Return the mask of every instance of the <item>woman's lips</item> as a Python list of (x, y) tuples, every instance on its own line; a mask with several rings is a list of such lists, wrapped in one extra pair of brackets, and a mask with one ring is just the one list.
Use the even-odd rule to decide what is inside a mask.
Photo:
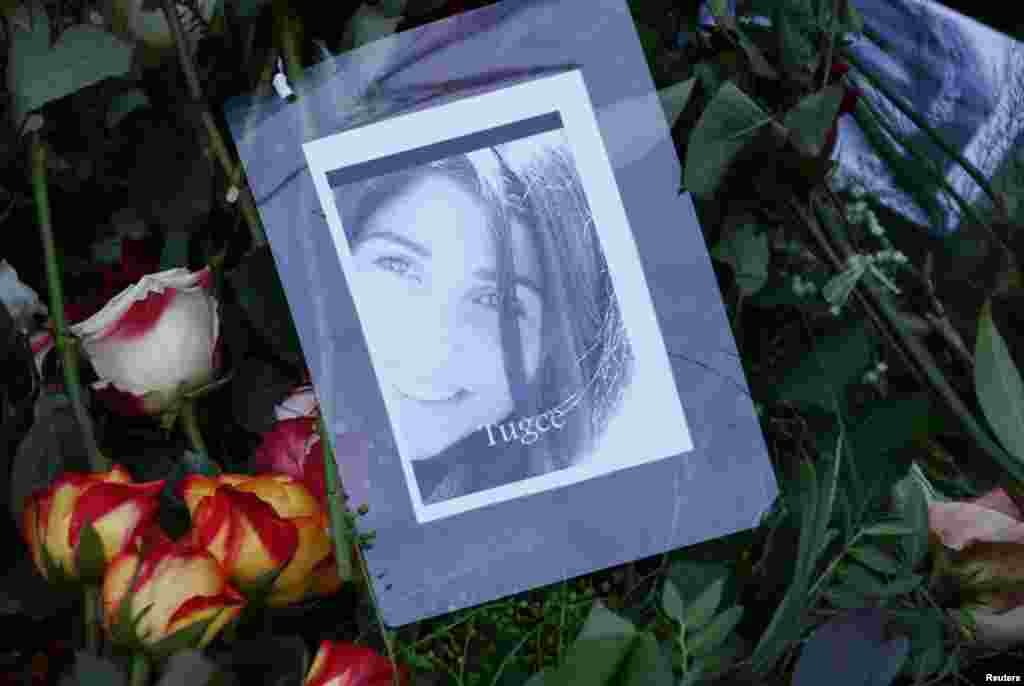
[(442, 394), (425, 390), (407, 390), (395, 384), (394, 388), (402, 397), (422, 403), (427, 404), (436, 404), (450, 402), (456, 402), (462, 399), (466, 393), (465, 389), (461, 389), (453, 393), (446, 393)]

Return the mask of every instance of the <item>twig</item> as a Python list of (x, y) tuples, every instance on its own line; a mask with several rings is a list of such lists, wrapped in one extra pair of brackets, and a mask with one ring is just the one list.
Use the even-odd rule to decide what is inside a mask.
[(88, 454), (90, 467), (93, 472), (106, 472), (112, 468), (111, 462), (101, 452), (97, 443), (91, 419), (86, 411), (81, 394), (81, 386), (77, 362), (77, 346), (74, 340), (68, 340), (61, 278), (51, 220), (46, 173), (46, 149), (38, 131), (34, 131), (31, 135), (32, 179), (37, 215), (45, 256), (50, 304), (50, 316), (54, 325), (55, 345), (63, 360), (63, 373), (66, 390)]
[(185, 75), (191, 98), (200, 108), (201, 118), (212, 148), (230, 183), (239, 187), (239, 207), (249, 227), (254, 248), (267, 243), (249, 185), (241, 182), (242, 170), (241, 162), (236, 166), (233, 162), (215, 120), (204, 99), (200, 81), (180, 20), (174, 6), (174, 0), (161, 0), (162, 8), (173, 35), (181, 65)]
[[(930, 354), (914, 336), (900, 326), (898, 313), (878, 293), (861, 282), (853, 289), (853, 295), (862, 306), (876, 328), (902, 358), (921, 385), (932, 390), (960, 420), (979, 447), (1015, 479), (1024, 481), (1024, 467), (1003, 450), (985, 431), (940, 371), (930, 361)], [(784, 204), (810, 232), (837, 272), (841, 272), (849, 254), (837, 255), (816, 219), (792, 199), (785, 199)]]

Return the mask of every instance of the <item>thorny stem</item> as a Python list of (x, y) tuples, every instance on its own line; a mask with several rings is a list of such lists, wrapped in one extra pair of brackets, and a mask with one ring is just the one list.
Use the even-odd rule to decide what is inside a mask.
[(239, 188), (238, 202), (251, 234), (253, 247), (263, 246), (266, 242), (262, 225), (248, 184), (241, 182), (242, 166), (240, 162), (236, 166), (232, 159), (214, 118), (205, 102), (199, 78), (180, 19), (174, 7), (174, 0), (161, 0), (162, 9), (173, 35), (181, 65), (184, 72), (192, 100), (200, 107), (201, 118), (211, 146), (230, 184)]
[(99, 449), (94, 432), (92, 422), (83, 403), (75, 343), (67, 337), (62, 286), (50, 214), (46, 173), (46, 150), (39, 131), (31, 133), (32, 179), (37, 214), (46, 262), (48, 287), (50, 298), (50, 317), (54, 325), (55, 345), (62, 358), (65, 386), (88, 453), (90, 468), (92, 472), (105, 472), (111, 470), (112, 464)]

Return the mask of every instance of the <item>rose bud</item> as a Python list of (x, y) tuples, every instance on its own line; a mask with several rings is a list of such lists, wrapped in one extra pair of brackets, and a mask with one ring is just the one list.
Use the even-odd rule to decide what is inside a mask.
[(71, 327), (71, 332), (81, 338), (83, 347), (100, 379), (92, 386), (119, 411), (128, 414), (159, 414), (172, 405), (180, 393), (205, 385), (212, 380), (216, 366), (219, 321), (216, 301), (209, 291), (213, 281), (209, 267), (192, 273), (179, 268), (145, 276), (139, 282), (118, 294), (93, 316)]
[(318, 420), (311, 417), (300, 417), (278, 421), (272, 430), (263, 434), (263, 441), (257, 448), (253, 457), (253, 469), (258, 474), (278, 473), (290, 475), (303, 483), (318, 499), (322, 508), (327, 508), (324, 469), (324, 453), (316, 425)]
[[(391, 661), (368, 648), (349, 643), (324, 640), (321, 644), (304, 682), (304, 686), (390, 686), (394, 681), (395, 669)], [(398, 668), (399, 683), (405, 685), (411, 683), (411, 677), (407, 667), (401, 664)]]
[[(65, 473), (46, 489), (37, 491), (27, 499), (22, 516), (22, 532), (31, 552), (36, 568), (49, 580), (58, 581), (51, 576), (60, 574), (69, 579), (80, 579), (86, 572), (91, 578), (102, 570), (80, 570), (79, 564), (83, 531), (87, 523), (95, 531), (102, 546), (103, 563), (107, 563), (129, 547), (136, 534), (152, 523), (159, 509), (159, 495), (165, 482), (159, 481), (136, 484), (122, 467), (114, 465), (111, 471), (104, 473)], [(98, 582), (98, 577), (84, 580)]]
[(175, 542), (165, 541), (142, 553), (136, 550), (122, 552), (111, 563), (104, 577), (101, 595), (103, 607), (104, 626), (115, 642), (135, 647), (139, 645), (157, 653), (165, 648), (159, 642), (180, 631), (192, 629), (198, 632), (200, 623), (209, 622), (191, 645), (177, 645), (177, 649), (205, 647), (244, 607), (245, 599), (229, 582), (222, 567), (210, 553), (196, 546), (192, 540), (187, 537)]
[(192, 517), (192, 535), (199, 545), (208, 550), (219, 560), (233, 581), (249, 596), (264, 596), (270, 606), (280, 607), (301, 601), (309, 597), (334, 593), (343, 581), (334, 569), (326, 567), (328, 559), (332, 559), (333, 547), (327, 514), (306, 486), (289, 475), (278, 474), (253, 476), (228, 474), (213, 478), (192, 474), (180, 484), (179, 491)]
[(933, 542), (943, 547), (938, 551), (945, 558), (948, 572), (960, 587), (961, 597), (965, 599), (964, 608), (976, 624), (978, 639), (988, 645), (1003, 645), (1024, 641), (1024, 515), (1003, 488), (997, 488), (976, 499), (957, 502), (934, 502), (929, 505), (929, 521)]

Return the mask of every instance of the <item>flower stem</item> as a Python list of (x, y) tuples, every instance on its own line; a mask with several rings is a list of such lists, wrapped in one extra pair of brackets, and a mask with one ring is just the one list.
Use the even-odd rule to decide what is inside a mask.
[(954, 148), (922, 117), (899, 96), (887, 86), (850, 51), (846, 49), (844, 56), (871, 84), (875, 88), (889, 100), (920, 129), (926, 133), (944, 152), (956, 161), (967, 172), (992, 200), (996, 203), (996, 196), (987, 179), (972, 163), (965, 158)]
[(150, 680), (151, 666), (148, 658), (142, 653), (137, 652), (132, 655), (130, 670), (130, 686), (147, 686)]
[(182, 405), (179, 415), (185, 432), (197, 456), (197, 466), (200, 473), (209, 476), (216, 476), (222, 473), (221, 468), (210, 456), (201, 433), (195, 413), (194, 401), (186, 400)]
[(105, 472), (111, 470), (111, 463), (100, 451), (94, 434), (92, 422), (83, 403), (74, 342), (67, 339), (60, 271), (51, 221), (46, 174), (46, 150), (39, 132), (31, 133), (32, 182), (39, 226), (45, 255), (50, 305), (50, 314), (55, 330), (55, 345), (63, 361), (63, 373), (67, 392), (88, 453), (90, 468), (93, 472)]
[(98, 656), (101, 636), (100, 618), (99, 587), (94, 584), (86, 584), (83, 590), (83, 614), (85, 634), (85, 648), (87, 652)]
[[(375, 614), (378, 623), (381, 629), (387, 654), (393, 665), (393, 686), (399, 686), (399, 677), (398, 664), (393, 645), (393, 637), (386, 627), (380, 614), (368, 568), (364, 557), (356, 539), (356, 533), (349, 523), (341, 509), (338, 499), (341, 489), (333, 448), (333, 432), (328, 431), (322, 417), (318, 424), (318, 429), (324, 451), (325, 482), (327, 490), (331, 527), (339, 576), (344, 579), (346, 574), (351, 575), (354, 563), (358, 561)], [(354, 556), (342, 548), (346, 545), (356, 552)], [(347, 561), (347, 570), (342, 567), (342, 560)]]
[(174, 0), (162, 0), (161, 5), (166, 19), (171, 30), (192, 100), (200, 106), (201, 118), (211, 146), (230, 184), (239, 188), (239, 208), (249, 228), (254, 248), (266, 244), (264, 231), (250, 190), (247, 184), (242, 182), (242, 165), (233, 163), (230, 154), (214, 118), (204, 100), (200, 81), (180, 19), (174, 5)]

